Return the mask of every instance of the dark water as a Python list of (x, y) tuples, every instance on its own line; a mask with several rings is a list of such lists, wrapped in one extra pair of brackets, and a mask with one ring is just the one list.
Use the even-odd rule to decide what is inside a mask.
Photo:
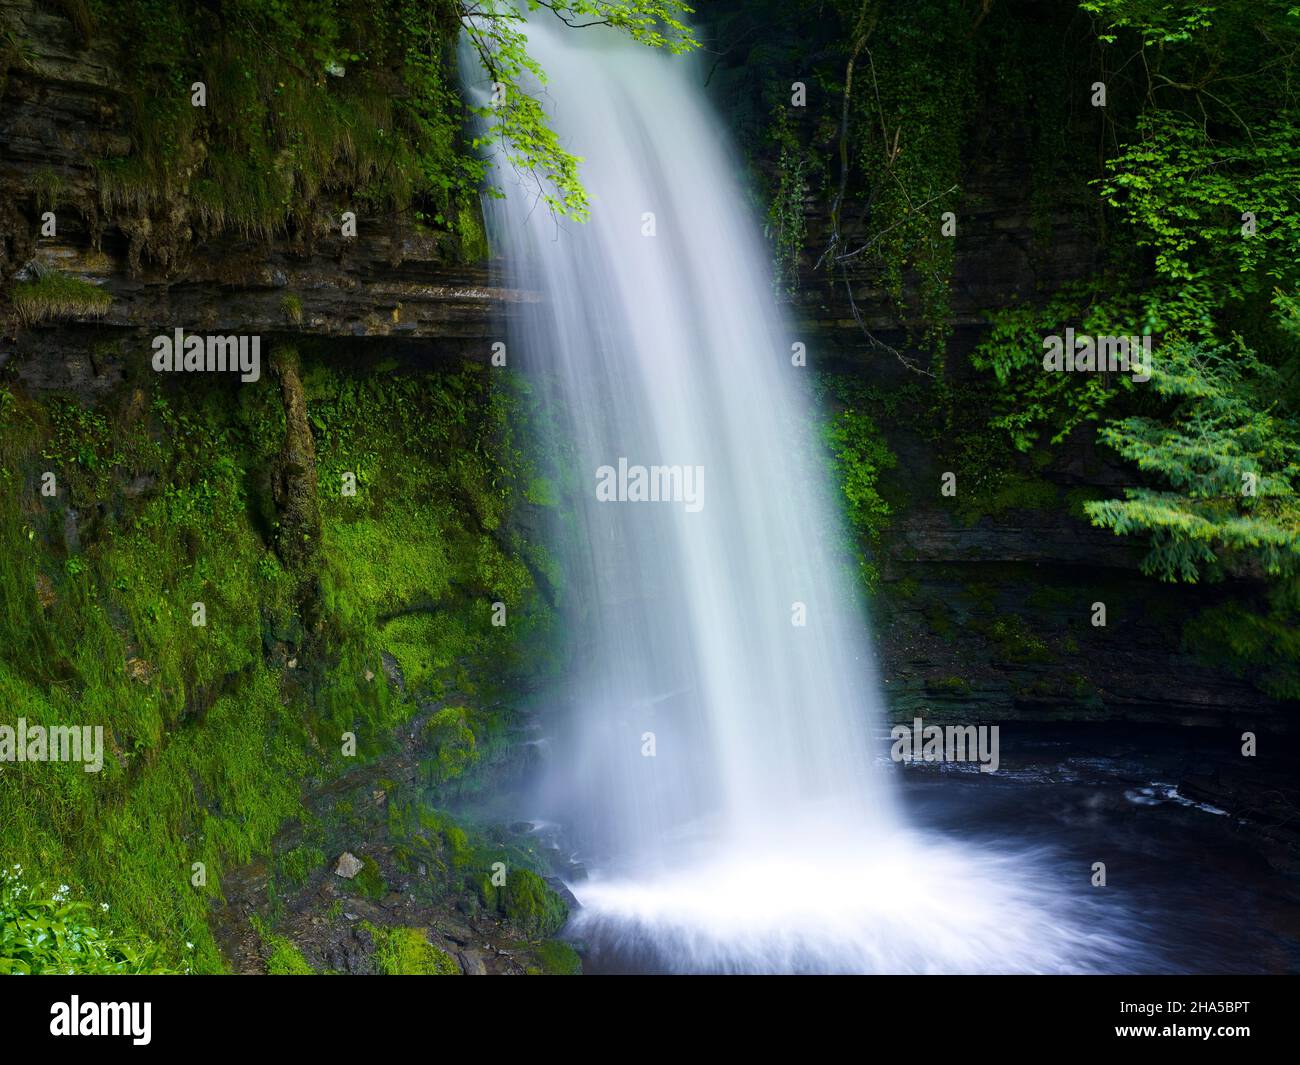
[[(1170, 973), (1300, 973), (1300, 880), (1297, 876), (1300, 817), (1294, 818), (1298, 764), (1293, 750), (1247, 759), (1240, 756), (1240, 734), (1208, 730), (1131, 728), (1102, 725), (1047, 727), (1013, 725), (1001, 729), (1001, 767), (995, 774), (981, 774), (971, 765), (890, 765), (912, 821), (933, 833), (979, 847), (1037, 853), (1053, 884), (1053, 892), (1083, 929), (1126, 942), (1125, 954), (1098, 963), (1099, 971)], [(586, 940), (585, 970), (594, 973), (669, 971), (681, 967), (643, 942), (634, 946), (598, 936)], [(1094, 887), (1090, 881), (1094, 862), (1106, 863), (1106, 887)], [(1197, 791), (1197, 782), (1210, 781), (1210, 802)]]

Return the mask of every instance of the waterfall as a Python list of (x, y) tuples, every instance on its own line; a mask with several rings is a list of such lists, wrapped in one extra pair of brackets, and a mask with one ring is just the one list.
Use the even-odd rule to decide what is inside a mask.
[[(586, 224), (556, 219), (539, 200), (535, 178), (498, 165), (495, 180), (506, 196), (485, 199), (491, 243), (519, 286), (540, 290), (541, 300), (520, 310), (507, 335), (510, 364), (533, 376), (570, 450), (578, 520), (550, 545), (568, 558), (576, 667), (553, 739), (545, 801), (550, 815), (567, 826), (592, 874), (571, 886), (582, 904), (574, 931), (631, 964), (652, 968), (772, 971), (945, 971), (1079, 968), (1066, 957), (1088, 934), (1057, 919), (1039, 900), (1046, 892), (1035, 864), (909, 831), (874, 733), (885, 721), (866, 620), (835, 550), (840, 522), (818, 451), (805, 367), (791, 353), (798, 340), (772, 296), (769, 260), (736, 177), (742, 166), (704, 100), (693, 62), (637, 46), (604, 29), (573, 30), (534, 19), (528, 26), (529, 50), (550, 77), (542, 97), (562, 145), (579, 155), (592, 209)], [(465, 74), (471, 91), (486, 92), (483, 72)], [(1112, 946), (1090, 937), (1097, 957)]]

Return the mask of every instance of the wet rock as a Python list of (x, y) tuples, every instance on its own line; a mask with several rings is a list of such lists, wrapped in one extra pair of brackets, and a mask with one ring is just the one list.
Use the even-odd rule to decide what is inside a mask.
[(457, 953), (457, 958), (462, 970), (465, 975), (487, 975), (486, 965), (482, 955), (476, 951), (469, 950)]

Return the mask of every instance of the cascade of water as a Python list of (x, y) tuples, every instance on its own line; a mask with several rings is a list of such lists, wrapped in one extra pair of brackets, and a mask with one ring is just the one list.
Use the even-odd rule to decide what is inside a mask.
[[(532, 21), (528, 49), (548, 73), (547, 110), (563, 144), (579, 155), (593, 213), (586, 224), (558, 222), (539, 201), (535, 179), (498, 168), (504, 199), (486, 201), (491, 243), (522, 285), (540, 289), (543, 299), (522, 311), (509, 336), (512, 362), (554, 376), (558, 414), (576, 458), (579, 524), (564, 544), (585, 608), (574, 622), (582, 666), (571, 686), (572, 718), (555, 743), (547, 799), (593, 861), (593, 878), (577, 886), (584, 934), (648, 953), (647, 965), (725, 969), (1057, 969), (1081, 938), (1036, 906), (1036, 878), (1000, 857), (909, 837), (883, 771), (872, 763), (869, 733), (883, 718), (865, 622), (833, 553), (837, 522), (809, 436), (813, 424), (788, 329), (774, 305), (766, 259), (735, 178), (737, 167), (685, 61), (624, 42), (613, 32), (568, 30)], [(660, 501), (638, 500), (639, 466), (657, 495)], [(471, 90), (484, 75), (466, 66)], [(1114, 945), (1093, 941), (1098, 958)]]

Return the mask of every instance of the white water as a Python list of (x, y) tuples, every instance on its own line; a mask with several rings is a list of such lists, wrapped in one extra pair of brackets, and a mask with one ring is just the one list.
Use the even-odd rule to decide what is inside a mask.
[[(558, 222), (538, 200), (534, 178), (497, 171), (506, 199), (487, 201), (491, 241), (520, 284), (542, 294), (511, 326), (508, 351), (540, 384), (573, 451), (581, 527), (566, 532), (579, 668), (570, 693), (571, 717), (553, 739), (547, 814), (569, 826), (593, 875), (571, 885), (583, 907), (573, 921), (576, 934), (651, 967), (735, 971), (1036, 971), (1086, 968), (1117, 948), (1057, 916), (1032, 862), (931, 838), (906, 824), (883, 768), (873, 765), (870, 734), (883, 720), (866, 623), (831, 552), (838, 521), (810, 440), (814, 420), (803, 394), (809, 370), (791, 365), (792, 336), (772, 299), (767, 257), (736, 181), (740, 164), (705, 105), (694, 63), (626, 43), (605, 30), (574, 31), (533, 21), (529, 48), (551, 78), (544, 98), (563, 144), (579, 155), (593, 213), (586, 224)], [(693, 514), (680, 502), (598, 502), (596, 470), (627, 463), (703, 467), (704, 506)], [(806, 626), (791, 624), (796, 602), (806, 607)], [(642, 233), (651, 212), (656, 235)]]

